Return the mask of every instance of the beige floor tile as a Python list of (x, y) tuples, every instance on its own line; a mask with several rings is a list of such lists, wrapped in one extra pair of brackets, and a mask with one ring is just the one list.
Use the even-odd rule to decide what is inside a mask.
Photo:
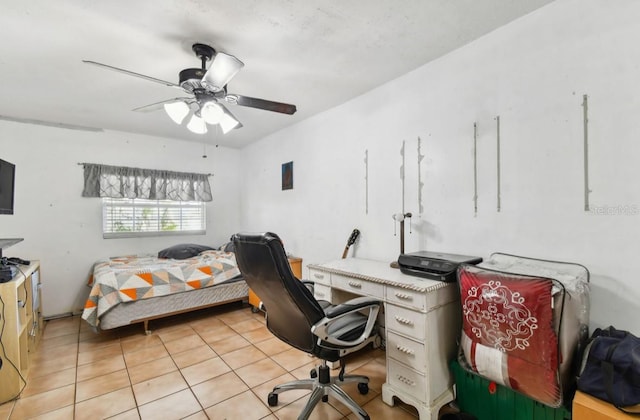
[(245, 332), (241, 333), (241, 335), (253, 344), (260, 343), (264, 341), (275, 337), (262, 323), (262, 327)]
[(199, 333), (200, 337), (207, 343), (214, 342), (221, 340), (225, 340), (235, 336), (239, 335), (236, 331), (228, 326), (224, 325), (222, 326), (213, 328), (208, 330), (204, 332)]
[(87, 380), (99, 376), (104, 375), (121, 370), (126, 368), (124, 359), (122, 355), (118, 355), (110, 358), (105, 358), (104, 360), (79, 366), (77, 369), (77, 380), (78, 382)]
[(205, 344), (190, 349), (174, 355), (172, 357), (175, 363), (179, 368), (183, 368), (203, 361), (217, 357), (217, 353), (212, 350), (210, 346)]
[(267, 356), (257, 348), (254, 346), (249, 346), (222, 355), (220, 356), (232, 369), (236, 369), (266, 358)]
[(188, 388), (187, 384), (184, 380), (180, 372), (176, 371), (133, 385), (134, 394), (138, 405), (145, 404), (182, 390)]
[(140, 420), (140, 416), (138, 411), (138, 407), (133, 409), (129, 410), (111, 417), (108, 417), (108, 420)]
[(75, 324), (64, 324), (54, 325), (48, 324), (42, 334), (42, 339), (44, 340), (62, 336), (72, 334), (79, 334), (79, 325)]
[[(0, 420), (5, 420), (15, 403), (16, 409), (12, 419), (21, 419), (34, 415), (44, 419), (112, 418), (122, 420), (146, 418), (188, 418), (195, 420), (208, 418), (203, 407), (211, 418), (223, 418), (224, 413), (263, 420), (295, 419), (308, 399), (310, 390), (287, 391), (279, 395), (279, 405), (272, 408), (268, 407), (267, 396), (274, 386), (299, 378), (309, 378), (309, 372), (319, 361), (275, 338), (266, 328), (263, 314), (254, 314), (246, 307), (200, 311), (154, 322), (155, 332), (148, 336), (143, 334), (140, 325), (126, 326), (95, 335), (78, 317), (47, 322), (46, 337), (33, 355), (28, 384), (18, 402), (0, 406)], [(347, 360), (347, 372), (370, 376), (370, 392), (365, 396), (360, 395), (355, 384), (344, 385), (343, 389), (369, 412), (372, 419), (383, 418), (416, 419), (418, 414), (412, 407), (400, 404), (392, 408), (382, 402), (380, 392), (386, 376), (385, 353), (381, 350), (368, 349), (350, 355)], [(321, 404), (312, 414), (311, 419), (334, 419), (355, 418), (346, 407), (331, 398), (329, 404)], [(244, 416), (245, 409), (252, 413)]]
[(196, 413), (184, 418), (184, 420), (209, 420), (209, 418), (204, 411), (200, 411)]
[(279, 364), (268, 358), (235, 370), (236, 374), (251, 388), (271, 380), (286, 373), (286, 372)]
[(100, 361), (106, 358), (114, 357), (122, 354), (122, 349), (119, 343), (116, 342), (111, 344), (105, 343), (104, 347), (97, 348), (82, 352), (78, 354), (78, 365), (82, 365), (86, 364)]
[(271, 356), (271, 358), (283, 367), (288, 371), (290, 371), (303, 366), (313, 360), (308, 353), (303, 352), (294, 348), (290, 348), (289, 350)]
[(117, 337), (115, 339), (111, 336), (108, 337), (104, 335), (100, 334), (92, 338), (83, 340), (79, 342), (78, 347), (78, 352), (83, 352), (101, 348), (107, 345), (118, 343), (121, 341)]
[(232, 370), (230, 368), (221, 358), (218, 357), (208, 360), (192, 365), (180, 370), (190, 386), (192, 386), (221, 375)]
[(206, 409), (205, 411), (210, 418), (221, 419), (244, 419), (242, 420), (260, 419), (270, 414), (270, 410), (250, 391), (245, 392)]
[(189, 324), (197, 333), (204, 332), (216, 327), (224, 326), (225, 324), (220, 320), (214, 317), (208, 317), (189, 323)]
[(251, 343), (241, 336), (239, 335), (235, 335), (231, 337), (226, 339), (209, 342), (209, 346), (219, 355), (225, 354), (238, 349), (249, 346)]
[(136, 407), (135, 401), (131, 387), (127, 387), (119, 390), (77, 403), (75, 407), (75, 420), (92, 420), (106, 418), (128, 411)]
[(129, 353), (134, 352), (158, 345), (162, 345), (162, 341), (159, 336), (155, 335), (141, 335), (137, 336), (131, 337), (121, 341), (122, 349), (124, 353)]
[(76, 381), (76, 367), (66, 369), (43, 376), (35, 377), (32, 379), (31, 375), (27, 381), (27, 385), (22, 392), (21, 397), (22, 398), (48, 391), (68, 385), (74, 384)]
[(74, 354), (78, 352), (78, 343), (71, 343), (66, 345), (60, 346), (45, 350), (38, 346), (33, 356), (32, 361), (35, 364), (46, 361), (57, 360), (62, 357), (69, 356)]
[(241, 334), (258, 329), (264, 328), (264, 324), (260, 322), (253, 319), (249, 319), (236, 323), (228, 325), (237, 332)]
[(11, 401), (3, 404), (0, 404), (0, 420), (7, 420), (14, 407), (15, 401)]
[(196, 396), (203, 408), (207, 408), (222, 401), (248, 390), (247, 386), (234, 372), (230, 372), (201, 383), (192, 387), (192, 391)]
[[(343, 419), (344, 416), (330, 404), (320, 401), (313, 410), (309, 418), (311, 420), (338, 420)], [(274, 413), (278, 419), (296, 419), (304, 408), (308, 400), (308, 396), (305, 396), (275, 411)], [(390, 419), (393, 417), (380, 417), (370, 416), (371, 419)]]
[(98, 376), (85, 381), (79, 381), (76, 386), (76, 403), (114, 391), (123, 388), (130, 386), (129, 376), (126, 369), (122, 369), (108, 374)]
[(191, 334), (169, 341), (164, 342), (166, 348), (171, 355), (186, 351), (195, 347), (207, 344), (192, 330)]
[(29, 377), (32, 379), (38, 377), (47, 375), (67, 369), (76, 367), (77, 361), (77, 354), (75, 350), (56, 359), (46, 358), (34, 359), (30, 368)]
[[(362, 407), (368, 414), (371, 419), (383, 419), (392, 418), (395, 420), (414, 420), (418, 418), (417, 412), (414, 414), (408, 411), (400, 405), (392, 407), (383, 402), (381, 398), (376, 398), (371, 401)], [(348, 419), (356, 420), (357, 418), (353, 413), (348, 416)]]
[(241, 309), (243, 310), (228, 311), (217, 315), (217, 318), (226, 324), (231, 325), (251, 319), (253, 319), (251, 315), (251, 311), (248, 309)]
[(160, 344), (159, 345), (155, 345), (132, 352), (127, 353), (123, 354), (128, 368), (132, 368), (131, 367), (157, 359), (169, 356), (169, 354), (165, 349), (164, 345)]
[[(165, 420), (180, 419), (196, 413), (202, 410), (195, 397), (189, 389), (184, 390), (138, 407), (142, 420), (154, 420), (161, 419)], [(219, 417), (211, 417), (214, 418), (221, 418)]]
[(75, 389), (75, 384), (58, 388), (17, 400), (12, 415), (12, 419), (24, 419), (36, 416), (68, 406), (73, 405)]
[(161, 339), (165, 343), (186, 337), (192, 335), (197, 334), (189, 325), (185, 324), (157, 330), (156, 333)]
[(346, 372), (349, 374), (354, 374), (363, 375), (369, 377), (369, 389), (374, 391), (378, 393), (382, 393), (382, 386), (386, 380), (386, 370), (385, 366), (373, 360), (364, 365), (352, 371)]
[(46, 339), (43, 338), (40, 342), (38, 347), (42, 350), (50, 350), (54, 348), (62, 345), (66, 345), (76, 343), (78, 343), (78, 334), (69, 334)]
[[(296, 380), (297, 378), (288, 373), (287, 374), (280, 376), (265, 383), (257, 386), (251, 389), (254, 393), (264, 404), (268, 406), (268, 396), (275, 386)], [(310, 390), (301, 389), (299, 390), (289, 390), (278, 395), (278, 405), (270, 408), (273, 412), (301, 398), (310, 394)]]
[(70, 405), (65, 407), (45, 413), (35, 417), (30, 418), (30, 420), (68, 420), (74, 418), (74, 405)]
[(286, 351), (292, 348), (291, 346), (279, 339), (274, 337), (260, 342), (258, 347), (259, 347), (261, 351), (270, 356)]
[(172, 358), (168, 356), (145, 363), (144, 363), (128, 368), (129, 376), (131, 383), (134, 384), (151, 379), (158, 376), (175, 371), (178, 369)]

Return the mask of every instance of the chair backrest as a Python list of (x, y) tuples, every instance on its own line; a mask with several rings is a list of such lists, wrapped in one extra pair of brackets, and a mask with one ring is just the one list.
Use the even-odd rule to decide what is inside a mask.
[(248, 234), (240, 233), (233, 236), (232, 240), (235, 248), (235, 256), (240, 270), (249, 287), (260, 297), (266, 309), (267, 328), (276, 336), (285, 342), (305, 352), (312, 353), (317, 339), (311, 332), (311, 326), (324, 317), (324, 311), (307, 287), (293, 275), (281, 240), (275, 233)]

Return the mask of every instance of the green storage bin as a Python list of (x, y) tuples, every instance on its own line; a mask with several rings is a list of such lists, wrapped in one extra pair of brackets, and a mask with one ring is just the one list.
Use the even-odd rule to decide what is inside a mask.
[(507, 387), (493, 383), (495, 392), (491, 393), (490, 388), (492, 382), (476, 374), (467, 371), (454, 360), (450, 365), (455, 379), (457, 403), (461, 411), (474, 415), (480, 420), (560, 420), (571, 419), (571, 412), (564, 407), (553, 408), (531, 399)]

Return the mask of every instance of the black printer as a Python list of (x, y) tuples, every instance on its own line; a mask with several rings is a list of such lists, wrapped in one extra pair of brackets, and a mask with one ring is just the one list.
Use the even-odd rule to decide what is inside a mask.
[(476, 265), (482, 261), (482, 257), (477, 257), (426, 251), (420, 251), (414, 253), (400, 254), (398, 258), (398, 264), (402, 273), (409, 275), (422, 277), (433, 280), (448, 282), (453, 282), (457, 281), (456, 272), (458, 266), (463, 263)]

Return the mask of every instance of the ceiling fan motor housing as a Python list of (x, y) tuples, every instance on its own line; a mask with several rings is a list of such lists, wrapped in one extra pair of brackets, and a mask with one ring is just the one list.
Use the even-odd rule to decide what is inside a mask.
[(182, 70), (179, 74), (179, 85), (190, 92), (193, 92), (193, 90), (200, 87), (202, 78), (207, 71), (199, 68), (189, 68)]

